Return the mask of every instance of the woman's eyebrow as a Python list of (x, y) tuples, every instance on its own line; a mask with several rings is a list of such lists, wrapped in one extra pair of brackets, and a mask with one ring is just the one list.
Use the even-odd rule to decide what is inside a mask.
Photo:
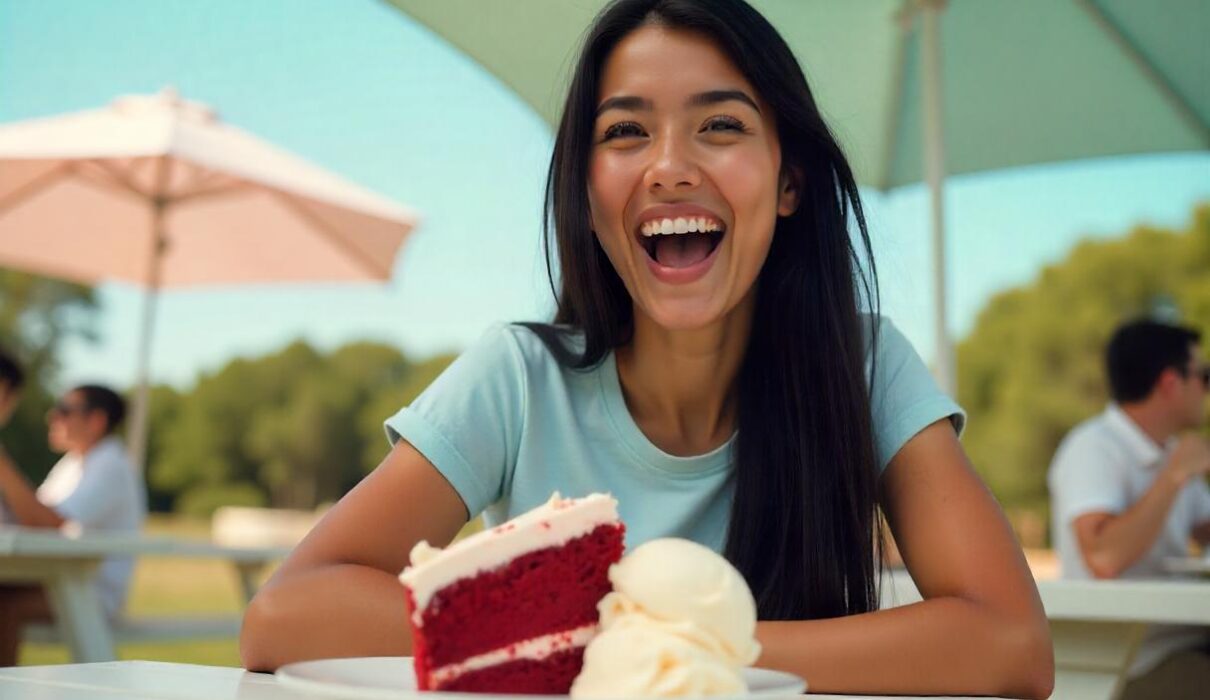
[(653, 108), (653, 102), (645, 98), (634, 96), (618, 96), (605, 99), (598, 107), (596, 112), (597, 116), (610, 109), (619, 109), (633, 111), (651, 111)]
[[(693, 107), (709, 106), (729, 101), (738, 101), (748, 105), (760, 115), (761, 110), (753, 99), (747, 94), (740, 90), (712, 90), (693, 95), (686, 101), (686, 106)], [(653, 101), (648, 99), (636, 96), (623, 95), (608, 98), (599, 105), (596, 112), (597, 116), (611, 109), (619, 109), (631, 111), (650, 111), (654, 109)]]
[(694, 95), (686, 102), (687, 106), (694, 107), (707, 106), (729, 101), (739, 101), (748, 105), (760, 115), (761, 111), (754, 100), (742, 90), (713, 90)]

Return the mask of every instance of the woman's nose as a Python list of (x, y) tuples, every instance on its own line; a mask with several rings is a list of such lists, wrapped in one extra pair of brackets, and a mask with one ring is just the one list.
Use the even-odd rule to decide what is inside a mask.
[(689, 145), (682, 139), (672, 135), (664, 135), (654, 144), (652, 160), (649, 164), (644, 175), (644, 184), (650, 190), (674, 191), (680, 189), (690, 189), (699, 185), (701, 181), (700, 169), (694, 159)]

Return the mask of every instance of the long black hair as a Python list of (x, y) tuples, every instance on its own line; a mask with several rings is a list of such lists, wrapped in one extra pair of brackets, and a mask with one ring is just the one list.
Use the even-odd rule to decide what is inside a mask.
[[(648, 23), (709, 35), (731, 59), (775, 113), (785, 172), (798, 172), (799, 204), (794, 214), (778, 219), (768, 256), (758, 278), (753, 326), (738, 376), (734, 493), (724, 554), (752, 587), (761, 620), (829, 618), (876, 609), (881, 529), (877, 515), (877, 474), (866, 363), (873, 361), (879, 303), (872, 252), (855, 180), (842, 151), (821, 116), (795, 56), (771, 24), (742, 0), (617, 0), (601, 11), (587, 35), (566, 100), (548, 174), (544, 231), (548, 265), (552, 238), (556, 241), (560, 276), (554, 325), (530, 324), (562, 364), (583, 369), (598, 364), (610, 351), (631, 341), (634, 304), (591, 229), (587, 177), (601, 72), (608, 55), (624, 36)], [(583, 344), (573, 351), (564, 341), (567, 328), (583, 335)], [(850, 215), (857, 223), (856, 246), (847, 226)], [(870, 304), (868, 329), (858, 306)]]

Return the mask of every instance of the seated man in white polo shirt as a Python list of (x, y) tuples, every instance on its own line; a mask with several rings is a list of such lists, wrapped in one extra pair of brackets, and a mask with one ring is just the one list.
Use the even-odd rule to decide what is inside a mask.
[[(1107, 370), (1113, 401), (1103, 413), (1080, 424), (1062, 441), (1052, 463), (1048, 478), (1052, 507), (1052, 533), (1065, 579), (1152, 578), (1165, 577), (1164, 558), (1188, 556), (1191, 540), (1205, 546), (1210, 540), (1210, 492), (1205, 479), (1210, 470), (1210, 441), (1195, 432), (1204, 425), (1210, 382), (1210, 368), (1202, 359), (1199, 332), (1189, 328), (1145, 320), (1128, 323), (1115, 331), (1107, 350)], [(1176, 626), (1152, 629), (1139, 652), (1124, 697), (1195, 697), (1210, 685), (1210, 637), (1203, 628)]]
[[(48, 438), (53, 450), (65, 452), (36, 492), (0, 447), (0, 497), (5, 501), (10, 518), (22, 526), (78, 529), (84, 531), (139, 531), (146, 516), (146, 497), (139, 474), (135, 470), (116, 431), (126, 413), (123, 398), (107, 387), (84, 385), (67, 392), (50, 412)], [(29, 622), (50, 620), (50, 610), (45, 593), (39, 586), (0, 585), (0, 666), (15, 665), (22, 627)], [(96, 582), (98, 596), (111, 618), (122, 610), (133, 568), (130, 556), (107, 559), (100, 567)]]

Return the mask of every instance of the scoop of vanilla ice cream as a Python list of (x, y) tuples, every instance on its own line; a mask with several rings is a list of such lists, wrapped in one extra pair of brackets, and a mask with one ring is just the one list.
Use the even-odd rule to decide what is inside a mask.
[(610, 577), (614, 590), (599, 605), (602, 629), (607, 629), (623, 620), (625, 624), (652, 624), (691, 640), (721, 655), (728, 662), (739, 666), (752, 664), (760, 654), (760, 647), (754, 638), (756, 623), (756, 605), (749, 588), (740, 573), (725, 559), (708, 548), (688, 540), (668, 538), (650, 541), (636, 548), (610, 569)]
[(579, 698), (699, 697), (725, 695), (741, 695), (748, 689), (738, 669), (720, 661), (714, 654), (687, 640), (661, 628), (638, 625), (625, 625), (605, 630), (596, 637), (586, 649), (583, 670), (573, 683), (571, 697)]
[(659, 539), (641, 545), (609, 569), (614, 590), (599, 602), (600, 632), (586, 648), (583, 669), (571, 688), (572, 698), (695, 697), (743, 694), (748, 691), (740, 670), (755, 661), (761, 650), (755, 639), (756, 606), (745, 580), (725, 559), (704, 546), (682, 539)]

